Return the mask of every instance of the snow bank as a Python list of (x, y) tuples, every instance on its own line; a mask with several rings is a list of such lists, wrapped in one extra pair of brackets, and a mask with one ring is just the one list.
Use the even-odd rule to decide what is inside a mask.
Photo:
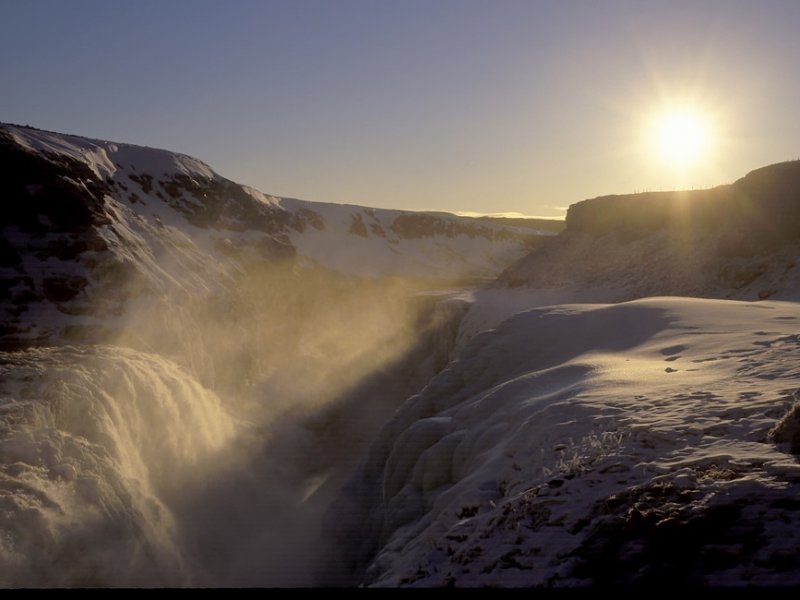
[[(800, 519), (795, 498), (800, 490), (800, 467), (785, 445), (775, 445), (767, 434), (795, 403), (793, 392), (800, 387), (800, 337), (796, 334), (800, 311), (795, 303), (748, 303), (680, 298), (656, 298), (615, 305), (562, 305), (525, 311), (472, 338), (455, 361), (420, 394), (408, 400), (384, 429), (361, 472), (340, 501), (340, 533), (358, 525), (367, 537), (359, 546), (351, 543), (336, 564), (356, 581), (379, 586), (414, 585), (570, 585), (664, 581), (738, 585), (800, 583), (795, 559), (786, 559), (786, 551), (800, 542)], [(679, 553), (665, 552), (663, 544), (674, 544)]]

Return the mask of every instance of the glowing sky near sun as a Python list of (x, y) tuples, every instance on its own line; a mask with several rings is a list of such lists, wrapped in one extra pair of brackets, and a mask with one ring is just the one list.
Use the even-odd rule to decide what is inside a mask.
[[(794, 74), (800, 59), (800, 2), (779, 0), (666, 2), (511, 0), (242, 0), (30, 1), (0, 0), (0, 19), (5, 25), (0, 41), (0, 120), (64, 132), (166, 148), (197, 156), (228, 177), (272, 194), (387, 207), (557, 216), (571, 203), (600, 194), (704, 186), (732, 181), (755, 167), (798, 157), (800, 81)], [(684, 104), (700, 108), (715, 138), (703, 156), (677, 167), (653, 149), (651, 127), (655, 115)]]

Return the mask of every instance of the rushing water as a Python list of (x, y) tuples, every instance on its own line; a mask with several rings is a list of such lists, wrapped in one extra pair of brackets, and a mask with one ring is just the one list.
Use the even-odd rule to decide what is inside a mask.
[(118, 347), (92, 346), (37, 349), (5, 355), (0, 370), (0, 532), (0, 582), (4, 586), (57, 585), (180, 585), (189, 576), (179, 548), (175, 545), (175, 518), (164, 501), (231, 438), (235, 428), (216, 395), (200, 385), (180, 367), (160, 357)]
[[(349, 472), (357, 464), (378, 429), (402, 400), (419, 389), (445, 360), (464, 307), (402, 292), (381, 305), (368, 293), (356, 302), (340, 297), (299, 316), (280, 304), (210, 319), (181, 305), (180, 317), (158, 314), (151, 332), (134, 319), (120, 345), (92, 344), (28, 349), (0, 354), (0, 587), (104, 586), (259, 586), (316, 584), (325, 542), (321, 534), (323, 515)], [(219, 334), (240, 321), (244, 324), (222, 340)]]

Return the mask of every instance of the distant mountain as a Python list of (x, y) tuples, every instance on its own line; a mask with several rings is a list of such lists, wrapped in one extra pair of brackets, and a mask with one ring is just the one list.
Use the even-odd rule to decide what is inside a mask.
[(487, 221), (507, 225), (511, 225), (543, 231), (548, 231), (554, 233), (560, 233), (565, 227), (565, 221), (561, 219), (538, 218), (516, 217), (480, 216), (476, 218)]
[(565, 231), (506, 270), (499, 279), (499, 285), (527, 289), (574, 290), (583, 298), (614, 301), (658, 295), (683, 295), (751, 299), (792, 299), (800, 297), (800, 268), (796, 260), (800, 253), (800, 161), (790, 161), (757, 169), (732, 184), (701, 190), (604, 196), (577, 203), (568, 208)]

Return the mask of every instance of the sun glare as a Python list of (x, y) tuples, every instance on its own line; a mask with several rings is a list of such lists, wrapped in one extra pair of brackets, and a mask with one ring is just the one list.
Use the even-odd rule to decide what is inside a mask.
[(698, 112), (690, 109), (675, 109), (663, 114), (655, 120), (653, 128), (653, 142), (656, 152), (661, 159), (675, 166), (686, 167), (696, 164), (707, 156), (711, 144), (712, 136), (708, 119)]

